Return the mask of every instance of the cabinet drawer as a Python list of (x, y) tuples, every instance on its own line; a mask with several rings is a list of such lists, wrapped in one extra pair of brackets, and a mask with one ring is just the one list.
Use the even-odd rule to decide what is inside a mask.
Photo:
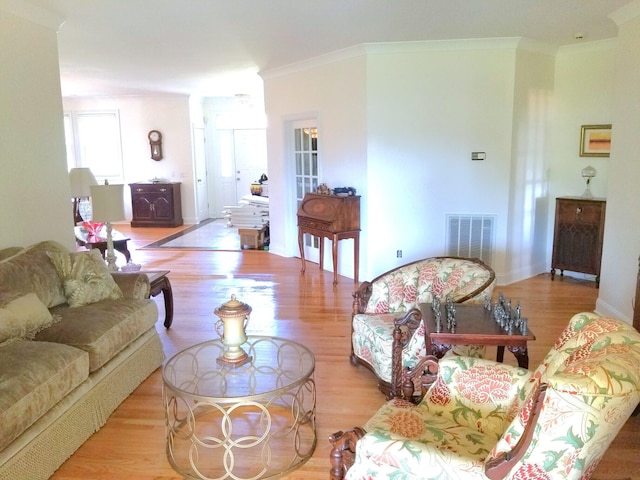
[(560, 201), (557, 206), (557, 221), (560, 223), (576, 223), (592, 225), (599, 225), (601, 222), (603, 212), (602, 203), (571, 201)]
[(132, 184), (131, 187), (133, 194), (144, 194), (151, 193), (164, 194), (168, 193), (172, 191), (172, 186), (165, 184)]

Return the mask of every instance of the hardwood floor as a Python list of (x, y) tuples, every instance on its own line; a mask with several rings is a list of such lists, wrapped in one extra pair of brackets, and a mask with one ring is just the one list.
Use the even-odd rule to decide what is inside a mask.
[[(317, 416), (318, 445), (312, 458), (286, 479), (328, 479), (329, 445), (327, 438), (331, 433), (363, 424), (384, 402), (384, 396), (377, 390), (373, 375), (363, 367), (356, 368), (349, 364), (351, 295), (355, 285), (351, 279), (340, 277), (338, 287), (333, 289), (333, 273), (320, 271), (316, 265), (309, 265), (304, 276), (300, 275), (300, 259), (284, 258), (261, 251), (227, 252), (164, 250), (137, 250), (179, 229), (142, 228), (132, 229), (126, 225), (117, 225), (118, 230), (130, 236), (129, 248), (135, 262), (143, 264), (144, 270), (167, 269), (173, 287), (175, 315), (172, 327), (166, 331), (160, 319), (157, 324), (167, 357), (193, 344), (217, 337), (214, 328), (216, 307), (229, 300), (232, 293), (253, 308), (247, 333), (281, 336), (299, 341), (310, 347), (316, 356)], [(158, 369), (117, 409), (103, 428), (89, 439), (54, 475), (53, 479), (180, 479), (166, 459), (164, 421), (161, 402), (162, 370)], [(521, 302), (523, 315), (529, 318), (529, 324), (538, 339), (530, 346), (530, 365), (535, 369), (573, 314), (594, 309), (597, 293), (594, 282), (557, 276), (553, 283), (547, 273), (527, 280), (495, 289), (513, 300)], [(601, 480), (640, 479), (640, 416), (631, 418), (607, 452), (594, 477)], [(162, 296), (156, 299), (162, 320), (164, 316)], [(504, 360), (515, 365), (515, 359), (507, 352)]]

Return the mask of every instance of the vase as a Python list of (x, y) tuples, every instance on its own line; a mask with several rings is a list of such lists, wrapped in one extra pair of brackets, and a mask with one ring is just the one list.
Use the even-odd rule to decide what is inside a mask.
[(247, 341), (246, 332), (246, 328), (252, 308), (250, 306), (237, 300), (235, 295), (231, 294), (231, 300), (218, 307), (214, 312), (220, 319), (216, 323), (215, 328), (225, 348), (224, 354), (217, 358), (217, 362), (222, 365), (239, 366), (251, 361), (251, 357), (240, 347)]

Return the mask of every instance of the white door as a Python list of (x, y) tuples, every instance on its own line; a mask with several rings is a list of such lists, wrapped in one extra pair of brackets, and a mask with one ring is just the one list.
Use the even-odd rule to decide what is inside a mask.
[(266, 135), (266, 130), (262, 129), (236, 129), (234, 132), (234, 153), (235, 165), (237, 176), (237, 186), (236, 190), (237, 200), (239, 200), (246, 195), (250, 194), (250, 187), (253, 182), (258, 181), (262, 174), (267, 174)]
[(193, 133), (195, 168), (196, 186), (195, 190), (197, 206), (197, 221), (199, 222), (209, 218), (208, 184), (207, 179), (205, 148), (204, 128), (194, 126)]
[(239, 173), (236, 168), (234, 153), (234, 137), (233, 130), (218, 130), (219, 164), (219, 181), (216, 182), (220, 201), (220, 207), (231, 206), (237, 205), (237, 186), (239, 179)]
[[(296, 190), (296, 212), (306, 193), (316, 191), (319, 184), (319, 172), (320, 168), (318, 156), (318, 133), (317, 122), (314, 120), (298, 121), (293, 124), (293, 140), (292, 144), (294, 149), (295, 168), (294, 175)], [(304, 253), (306, 259), (314, 262), (319, 262), (319, 238), (306, 234), (303, 237)]]

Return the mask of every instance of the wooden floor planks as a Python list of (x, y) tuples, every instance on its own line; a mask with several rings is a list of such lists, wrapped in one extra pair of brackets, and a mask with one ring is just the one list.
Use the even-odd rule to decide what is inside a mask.
[[(142, 263), (145, 269), (167, 269), (173, 286), (175, 315), (172, 329), (165, 330), (160, 320), (157, 324), (167, 357), (193, 344), (216, 337), (214, 309), (229, 299), (232, 293), (253, 308), (247, 333), (283, 336), (303, 343), (315, 351), (316, 361), (318, 447), (310, 461), (286, 478), (295, 479), (328, 479), (329, 434), (364, 423), (385, 400), (377, 389), (373, 375), (363, 367), (356, 368), (349, 364), (351, 295), (355, 285), (352, 280), (340, 276), (338, 287), (334, 289), (332, 272), (321, 272), (315, 264), (309, 265), (304, 276), (300, 275), (300, 259), (285, 258), (261, 251), (226, 252), (137, 249), (172, 233), (177, 229), (145, 228), (132, 229), (126, 225), (118, 225), (117, 229), (131, 237), (129, 246), (135, 262)], [(112, 415), (104, 428), (91, 437), (52, 477), (59, 480), (94, 479), (180, 479), (166, 459), (164, 421), (161, 403), (162, 382), (160, 368), (150, 376)], [(593, 282), (558, 276), (552, 281), (547, 273), (498, 289), (507, 297), (522, 303), (522, 310), (537, 338), (530, 346), (530, 365), (534, 368), (542, 359), (574, 313), (593, 310), (598, 292)], [(608, 451), (594, 477), (601, 480), (640, 479), (640, 416), (630, 420)], [(164, 315), (162, 297), (155, 298), (160, 310), (160, 319)], [(507, 351), (504, 360), (515, 365), (515, 359)]]

